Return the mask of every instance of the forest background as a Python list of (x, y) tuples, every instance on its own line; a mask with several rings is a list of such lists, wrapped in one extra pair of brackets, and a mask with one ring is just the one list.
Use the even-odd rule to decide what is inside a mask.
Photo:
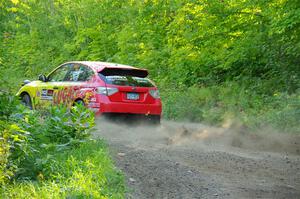
[(300, 132), (300, 108), (300, 0), (274, 0), (204, 0), (200, 1), (190, 0), (131, 0), (127, 1), (113, 0), (0, 0), (0, 69), (1, 91), (5, 90), (14, 95), (24, 79), (37, 79), (38, 74), (47, 73), (63, 62), (74, 60), (87, 60), (113, 62), (147, 68), (150, 72), (150, 78), (154, 80), (160, 89), (163, 102), (164, 118), (221, 125), (227, 120), (237, 120), (248, 128), (273, 127), (285, 132)]

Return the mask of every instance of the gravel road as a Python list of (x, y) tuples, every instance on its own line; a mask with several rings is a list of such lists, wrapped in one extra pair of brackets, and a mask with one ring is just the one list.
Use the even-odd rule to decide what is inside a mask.
[(97, 123), (97, 130), (93, 136), (105, 139), (109, 144), (111, 153), (118, 168), (124, 172), (128, 189), (127, 198), (136, 198), (140, 199), (147, 198), (227, 198), (277, 198), (300, 199), (300, 136), (272, 132), (268, 129), (255, 133), (248, 133), (242, 126), (225, 125), (221, 129), (193, 123), (178, 123), (167, 121), (163, 121), (161, 126), (154, 127), (142, 125), (136, 126), (128, 126), (120, 124), (106, 122), (101, 119)]

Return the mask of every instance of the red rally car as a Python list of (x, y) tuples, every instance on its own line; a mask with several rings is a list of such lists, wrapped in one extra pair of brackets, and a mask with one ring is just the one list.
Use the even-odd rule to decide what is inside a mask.
[(145, 115), (154, 120), (159, 122), (161, 117), (162, 107), (158, 89), (150, 79), (146, 78), (148, 75), (148, 71), (130, 66), (112, 63), (84, 61), (74, 61), (65, 63), (57, 67), (48, 76), (40, 75), (38, 81), (24, 82), (25, 85), (21, 88), (17, 94), (25, 104), (31, 108), (36, 108), (49, 105), (63, 103), (71, 107), (75, 103), (81, 103), (93, 110), (99, 115), (106, 113), (121, 113), (141, 115)]

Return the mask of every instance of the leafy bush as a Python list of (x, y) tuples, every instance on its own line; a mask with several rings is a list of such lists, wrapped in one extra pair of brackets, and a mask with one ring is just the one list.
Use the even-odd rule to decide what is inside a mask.
[(41, 172), (46, 177), (52, 172), (53, 168), (51, 167), (52, 155), (60, 151), (60, 152), (77, 146), (89, 139), (89, 135), (90, 131), (94, 125), (94, 117), (91, 111), (82, 106), (78, 105), (70, 110), (63, 106), (55, 107), (51, 107), (45, 110), (39, 111), (33, 111), (27, 109), (13, 100), (12, 101), (8, 95), (2, 97), (3, 100), (0, 103), (1, 111), (6, 114), (1, 118), (5, 118), (1, 122), (1, 143), (2, 147), (1, 152), (1, 173), (5, 173), (3, 176), (25, 179), (36, 179)]
[(18, 182), (6, 186), (5, 189), (0, 190), (0, 197), (5, 198), (17, 198), (15, 199), (24, 198), (71, 198), (124, 198), (125, 187), (124, 184), (124, 177), (122, 173), (115, 168), (110, 158), (106, 149), (106, 146), (102, 140), (92, 140), (82, 144), (80, 147), (70, 150), (66, 150), (51, 155), (53, 171), (46, 179), (43, 173), (39, 173), (38, 180), (34, 183), (28, 181)]
[(21, 128), (17, 124), (10, 121), (10, 117), (14, 112), (20, 108), (18, 101), (13, 97), (12, 97), (7, 93), (0, 93), (0, 110), (1, 114), (0, 119), (0, 147), (1, 145), (0, 152), (0, 184), (2, 185), (9, 179), (13, 176), (17, 169), (17, 166), (21, 160), (25, 157), (29, 149), (28, 143), (29, 133), (25, 130)]
[(7, 94), (2, 94), (0, 103), (1, 111), (0, 129), (1, 133), (0, 140), (0, 198), (7, 198), (103, 198), (123, 198), (125, 190), (124, 182), (124, 178), (121, 172), (115, 169), (106, 149), (106, 145), (100, 140), (95, 141), (89, 138), (90, 132), (94, 125), (94, 113), (80, 105), (74, 106), (71, 110), (63, 106), (53, 107), (38, 111), (30, 110), (19, 104), (17, 100), (11, 97)]
[[(5, 92), (1, 92), (1, 89), (0, 91), (0, 120), (3, 120), (7, 121), (9, 119), (10, 115), (16, 112), (16, 108), (18, 107), (19, 103), (18, 99), (16, 99), (16, 97), (10, 95), (10, 93)], [(1, 81), (0, 83), (2, 83)]]

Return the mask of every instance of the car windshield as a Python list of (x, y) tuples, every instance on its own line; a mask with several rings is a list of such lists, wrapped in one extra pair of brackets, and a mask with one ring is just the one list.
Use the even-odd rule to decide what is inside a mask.
[(132, 76), (124, 76), (116, 75), (106, 76), (100, 73), (99, 74), (100, 78), (104, 80), (106, 84), (109, 84), (123, 86), (127, 86), (144, 87), (154, 87), (154, 86), (151, 81), (147, 78), (144, 78)]

